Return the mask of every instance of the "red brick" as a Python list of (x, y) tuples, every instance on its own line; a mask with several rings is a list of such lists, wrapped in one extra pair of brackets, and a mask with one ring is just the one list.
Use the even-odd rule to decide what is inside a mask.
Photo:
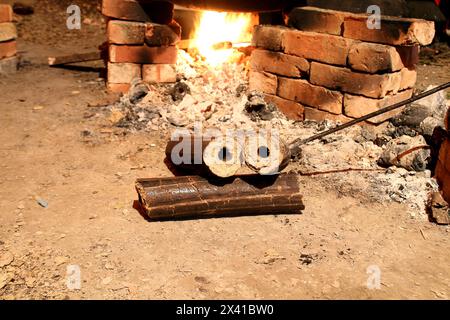
[(340, 92), (332, 91), (322, 87), (313, 85), (306, 80), (302, 80), (283, 78), (279, 78), (278, 96), (290, 100), (295, 101), (308, 106), (313, 107), (336, 114), (342, 114), (343, 96)]
[(151, 22), (163, 24), (169, 24), (173, 19), (173, 11), (174, 7), (172, 3), (164, 1), (139, 2), (134, 0), (103, 0), (102, 8), (102, 12), (105, 16), (122, 20), (145, 22)]
[(134, 0), (102, 0), (102, 14), (108, 17), (124, 20), (137, 21), (150, 21), (150, 18), (139, 3)]
[(0, 4), (0, 23), (5, 22), (11, 22), (13, 19), (13, 13), (12, 8), (10, 5), (6, 4)]
[(14, 40), (10, 41), (4, 42), (0, 42), (0, 59), (2, 59), (14, 56), (17, 52), (16, 41)]
[(420, 45), (414, 45), (412, 46), (397, 46), (396, 48), (402, 60), (403, 66), (410, 69), (414, 69), (419, 62)]
[(442, 178), (443, 172), (445, 169), (443, 164), (441, 160), (438, 159), (436, 163), (436, 165), (434, 175), (435, 178), (438, 182), (440, 186), (442, 182)]
[(17, 37), (17, 30), (15, 24), (10, 22), (6, 22), (4, 23), (0, 23), (0, 42), (2, 42), (16, 39)]
[(131, 83), (133, 79), (137, 78), (141, 78), (141, 65), (132, 63), (108, 63), (108, 83)]
[(112, 92), (122, 93), (126, 94), (129, 90), (131, 85), (128, 83), (123, 83), (119, 84), (113, 83), (108, 83), (107, 86), (108, 90)]
[(150, 23), (146, 23), (145, 40), (146, 44), (150, 46), (168, 46), (177, 44), (180, 40), (181, 34), (181, 27), (175, 22), (173, 22), (169, 25), (165, 25)]
[(447, 111), (444, 121), (445, 123), (445, 127), (448, 132), (450, 129), (450, 107)]
[(442, 143), (441, 148), (439, 154), (439, 159), (447, 171), (450, 171), (450, 140), (448, 139), (447, 139)]
[(356, 16), (346, 17), (344, 23), (344, 37), (354, 39), (378, 43), (394, 45), (414, 45), (412, 44), (428, 45), (432, 43), (435, 33), (434, 21), (401, 18), (382, 16), (381, 21), (381, 29), (369, 29), (367, 25), (368, 17), (362, 15), (360, 16)]
[(341, 114), (341, 115), (332, 114), (325, 111), (322, 111), (315, 108), (305, 107), (305, 119), (308, 120), (313, 120), (319, 122), (325, 120), (331, 120), (336, 122), (345, 123), (351, 120), (353, 120), (352, 119), (345, 116)]
[(349, 66), (353, 69), (359, 71), (371, 73), (388, 72), (393, 72), (398, 71), (404, 68), (414, 69), (419, 60), (419, 46), (400, 46), (396, 47), (379, 44), (362, 42), (364, 43), (355, 43), (350, 50), (348, 60)]
[(174, 65), (164, 64), (151, 64), (147, 65), (142, 65), (142, 76), (144, 81), (150, 83), (172, 83), (176, 82), (177, 78), (177, 74)]
[(322, 9), (314, 7), (297, 7), (292, 10), (289, 15), (288, 25), (299, 30), (317, 32), (322, 33), (326, 33), (334, 35), (341, 35), (343, 30), (344, 14), (339, 14), (339, 12), (330, 10)]
[(450, 171), (445, 168), (444, 163), (443, 165), (441, 161), (438, 161), (436, 168), (435, 176), (438, 181), (440, 186), (441, 186), (443, 195), (445, 200), (450, 203)]
[(310, 63), (304, 58), (289, 55), (278, 52), (257, 49), (252, 52), (250, 63), (251, 61), (251, 69), (257, 71), (264, 71), (288, 77), (299, 78), (308, 74), (309, 74)]
[(265, 97), (266, 102), (273, 103), (278, 109), (281, 112), (289, 119), (299, 121), (303, 121), (304, 119), (304, 106), (296, 102), (284, 99), (277, 96), (266, 94)]
[(252, 90), (268, 94), (276, 95), (278, 86), (278, 81), (277, 76), (266, 72), (262, 72), (250, 71), (249, 76), (249, 89)]
[(274, 51), (282, 51), (282, 37), (283, 33), (290, 29), (281, 26), (257, 25), (255, 25), (253, 32), (252, 45), (261, 48)]
[(448, 153), (450, 153), (450, 140), (446, 139), (446, 141), (445, 139), (441, 145), (439, 152), (439, 160), (441, 160), (444, 164), (447, 158)]
[(175, 64), (177, 59), (177, 48), (174, 46), (157, 47), (139, 46), (115, 45), (111, 45), (109, 49), (109, 56), (111, 62), (125, 62), (147, 64)]
[(110, 20), (108, 23), (107, 34), (109, 43), (117, 44), (140, 45), (144, 45), (146, 27), (145, 23), (125, 21), (114, 20)]
[[(361, 96), (356, 96), (348, 94), (344, 94), (344, 114), (349, 117), (358, 118), (379, 110), (383, 108), (394, 104), (409, 98), (413, 95), (413, 90), (407, 90), (400, 93), (394, 95), (390, 95), (385, 97), (381, 99), (376, 99), (368, 98)], [(381, 123), (394, 116), (400, 113), (402, 109), (397, 109), (371, 119), (367, 120), (368, 122), (376, 124)]]
[(449, 203), (450, 203), (450, 173), (449, 171), (445, 171), (445, 175), (443, 178), (442, 187), (442, 191), (444, 199)]
[(403, 68), (401, 71), (401, 77), (400, 90), (402, 90), (412, 88), (415, 86), (417, 79), (417, 74), (416, 70), (411, 70), (407, 68)]
[(378, 5), (384, 15), (401, 16), (406, 16), (408, 13), (408, 8), (405, 3), (405, 0), (307, 0), (308, 5), (327, 9), (332, 10), (341, 10), (339, 11), (333, 11), (336, 12), (343, 13), (343, 10), (346, 14), (350, 15), (353, 13), (357, 14), (366, 13), (370, 5)]
[(283, 33), (282, 40), (282, 46), (284, 49), (285, 53), (294, 55), (308, 59), (332, 64), (345, 66), (347, 63), (347, 59), (350, 48), (355, 42), (352, 40), (337, 36), (312, 32), (296, 31), (291, 30)]
[(404, 66), (400, 55), (395, 47), (385, 45), (370, 43), (357, 43), (352, 46), (349, 53), (348, 60), (349, 66), (353, 69), (359, 71), (371, 73), (384, 72), (393, 72), (401, 70)]
[(311, 83), (333, 89), (338, 89), (348, 93), (358, 94), (373, 98), (382, 98), (391, 93), (398, 93), (400, 86), (402, 77), (400, 72), (383, 74), (369, 74), (356, 72), (352, 72), (350, 69), (327, 65), (313, 62), (311, 66)]

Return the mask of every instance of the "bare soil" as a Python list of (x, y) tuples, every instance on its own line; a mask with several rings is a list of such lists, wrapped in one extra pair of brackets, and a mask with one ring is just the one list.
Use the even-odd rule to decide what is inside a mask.
[[(97, 101), (110, 99), (96, 69), (71, 70), (46, 67), (46, 57), (51, 54), (76, 52), (95, 49), (104, 39), (103, 23), (94, 6), (86, 11), (89, 18), (79, 31), (66, 31), (64, 1), (41, 1), (48, 5), (37, 7), (34, 15), (21, 19), (19, 48), (25, 62), (17, 74), (0, 80), (0, 299), (244, 299), (450, 299), (450, 229), (411, 217), (405, 204), (372, 202), (364, 193), (355, 191), (346, 173), (301, 178), (306, 208), (302, 214), (228, 218), (166, 222), (147, 222), (132, 206), (137, 197), (134, 187), (135, 178), (171, 176), (163, 161), (166, 136), (157, 132), (131, 134), (106, 127), (103, 122), (89, 121), (98, 116)], [(450, 81), (449, 60), (420, 67), (420, 87)], [(67, 288), (67, 268), (70, 264), (80, 266), (82, 283), (80, 291)], [(368, 268), (375, 265), (381, 270), (381, 288), (372, 290), (367, 287)], [(38, 204), (38, 198), (48, 202), (47, 209)]]

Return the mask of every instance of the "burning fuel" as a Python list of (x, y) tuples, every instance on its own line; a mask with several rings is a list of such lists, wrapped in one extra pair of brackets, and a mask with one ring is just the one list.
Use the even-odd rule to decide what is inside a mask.
[(227, 62), (232, 62), (235, 58), (236, 51), (234, 48), (249, 44), (252, 36), (252, 29), (254, 25), (258, 24), (258, 16), (250, 13), (233, 13), (205, 11), (202, 15), (197, 25), (190, 47), (197, 49), (200, 54), (210, 66), (217, 67)]

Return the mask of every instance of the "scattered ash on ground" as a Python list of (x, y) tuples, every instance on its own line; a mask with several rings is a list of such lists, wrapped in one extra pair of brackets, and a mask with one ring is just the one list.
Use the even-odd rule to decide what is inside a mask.
[[(437, 183), (432, 177), (433, 157), (431, 147), (421, 148), (407, 155), (401, 154), (417, 146), (432, 144), (434, 128), (444, 126), (443, 121), (448, 102), (441, 92), (409, 107), (402, 114), (391, 121), (377, 126), (355, 126), (302, 146), (301, 154), (287, 169), (306, 174), (315, 174), (326, 180), (325, 184), (345, 195), (357, 194), (373, 202), (391, 202), (406, 203), (410, 208), (410, 216), (426, 218), (425, 205), (430, 193), (438, 189)], [(224, 65), (220, 68), (214, 69), (201, 61), (195, 59), (181, 49), (177, 65), (178, 79), (177, 84), (159, 84), (147, 85), (138, 80), (134, 81), (129, 92), (121, 97), (120, 100), (103, 108), (103, 115), (113, 128), (125, 130), (127, 134), (139, 132), (158, 132), (169, 139), (174, 130), (183, 130), (187, 133), (193, 133), (199, 124), (204, 133), (207, 129), (218, 129), (223, 133), (232, 130), (256, 131), (262, 129), (270, 131), (277, 130), (281, 138), (289, 144), (299, 138), (303, 139), (331, 128), (339, 124), (328, 120), (320, 122), (310, 121), (291, 121), (279, 112), (275, 106), (264, 101), (263, 94), (248, 91), (248, 67), (246, 63)]]

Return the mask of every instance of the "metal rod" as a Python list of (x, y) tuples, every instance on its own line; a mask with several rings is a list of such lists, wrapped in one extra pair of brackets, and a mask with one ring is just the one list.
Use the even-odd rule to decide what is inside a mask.
[(364, 116), (350, 121), (344, 124), (335, 127), (326, 131), (319, 133), (308, 138), (304, 139), (299, 138), (293, 141), (290, 145), (291, 154), (294, 156), (298, 154), (301, 146), (312, 141), (317, 140), (334, 133), (342, 130), (359, 123), (367, 120), (374, 117), (396, 109), (408, 104), (414, 102), (443, 90), (450, 87), (450, 82), (444, 84), (430, 90), (421, 93), (408, 99), (368, 114)]

